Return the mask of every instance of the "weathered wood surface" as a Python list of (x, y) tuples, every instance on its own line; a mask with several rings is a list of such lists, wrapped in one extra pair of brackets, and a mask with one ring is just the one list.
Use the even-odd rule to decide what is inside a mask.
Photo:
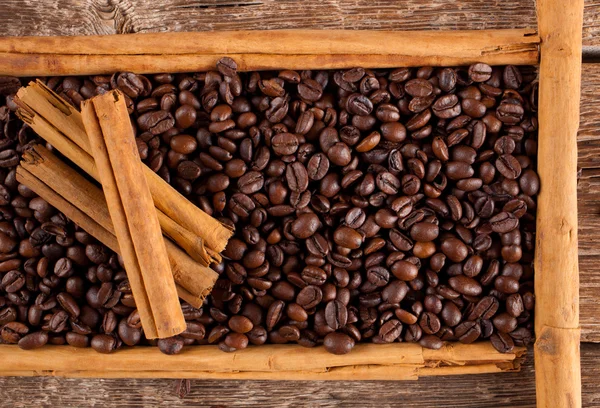
[(578, 186), (579, 210), (579, 250), (580, 272), (580, 321), (582, 328), (582, 341), (600, 342), (600, 109), (600, 64), (583, 65), (582, 79), (581, 122), (578, 138), (578, 165), (582, 171)]
[[(463, 1), (433, 0), (426, 1), (414, 0), (401, 1), (387, 0), (302, 0), (300, 7), (298, 0), (162, 0), (150, 2), (142, 0), (62, 0), (50, 1), (24, 0), (0, 0), (0, 35), (20, 36), (25, 35), (65, 35), (110, 34), (139, 32), (299, 28), (392, 29), (412, 30), (425, 29), (478, 29), (534, 27), (536, 23), (535, 0), (467, 0)], [(585, 45), (600, 45), (600, 0), (586, 0), (583, 37)]]
[[(390, 0), (305, 0), (301, 2), (289, 0), (159, 0), (152, 2), (137, 0), (63, 0), (49, 1), (21, 0), (0, 0), (0, 36), (109, 34), (139, 32), (296, 28), (329, 29), (478, 29), (535, 27), (535, 3), (531, 0), (465, 0), (457, 2), (446, 0), (409, 0), (401, 2)], [(126, 380), (31, 378), (0, 378), (0, 407), (57, 406), (155, 406), (162, 404), (172, 406), (241, 406), (258, 405), (266, 407), (303, 406), (470, 406), (474, 407), (535, 406), (535, 386), (531, 354), (522, 372), (458, 377), (431, 377), (408, 383), (352, 382), (192, 381), (191, 393), (183, 399), (176, 397), (174, 380)], [(581, 120), (579, 136), (579, 166), (582, 170), (579, 185), (579, 245), (580, 251), (582, 340), (600, 342), (600, 109), (600, 65), (586, 65), (583, 70)], [(582, 344), (583, 407), (600, 407), (600, 345)], [(600, 46), (600, 0), (586, 0), (583, 37), (584, 46)]]
[[(520, 373), (510, 373), (447, 377), (427, 377), (414, 382), (380, 382), (374, 381), (356, 382), (295, 381), (291, 382), (261, 381), (191, 380), (190, 394), (180, 399), (176, 391), (177, 380), (103, 379), (69, 379), (32, 377), (24, 378), (9, 377), (0, 379), (0, 407), (29, 407), (35, 404), (42, 406), (73, 407), (93, 406), (122, 407), (149, 407), (153, 406), (186, 407), (192, 406), (213, 407), (256, 406), (265, 407), (386, 407), (391, 406), (414, 407), (535, 407), (535, 383), (531, 352), (527, 361)], [(600, 344), (582, 344), (583, 407), (600, 407)]]

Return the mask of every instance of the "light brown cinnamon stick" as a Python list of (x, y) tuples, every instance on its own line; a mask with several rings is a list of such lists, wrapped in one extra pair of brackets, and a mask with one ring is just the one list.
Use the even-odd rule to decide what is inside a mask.
[(579, 126), (580, 112), (582, 34), (584, 0), (574, 0), (566, 2), (555, 0), (538, 0), (537, 5), (540, 36), (542, 40), (539, 75), (538, 118), (539, 123), (537, 159), (541, 188), (537, 204), (537, 224), (535, 259), (535, 326), (536, 342), (534, 346), (535, 356), (536, 386), (537, 403), (539, 407), (576, 408), (582, 406), (581, 389), (579, 306), (578, 238), (577, 193), (577, 134)]
[(365, 66), (376, 68), (431, 65), (435, 66), (466, 65), (477, 62), (485, 62), (489, 64), (537, 64), (539, 38), (534, 29), (512, 29), (507, 30), (439, 31), (396, 31), (298, 30), (203, 32), (191, 33), (153, 33), (124, 35), (72, 37), (40, 37), (0, 38), (0, 74), (26, 76), (109, 74), (126, 71), (140, 73), (204, 71), (214, 69), (216, 61), (225, 54), (237, 60), (239, 71), (274, 69), (338, 69)]
[[(104, 196), (101, 190), (41, 145), (37, 145), (23, 154), (21, 165), (17, 169), (17, 178), (43, 198), (70, 218), (92, 235), (113, 250), (119, 252), (117, 241)], [(177, 285), (180, 297), (195, 307), (201, 307), (204, 299), (210, 292), (218, 276), (216, 272), (211, 269), (196, 262), (169, 240), (165, 239), (172, 272)]]
[[(180, 226), (185, 226), (193, 235), (201, 238), (207, 247), (218, 253), (222, 252), (233, 233), (231, 229), (207, 214), (186, 199), (158, 175), (145, 166), (141, 167), (149, 187), (156, 207)], [(42, 83), (38, 81), (20, 89), (17, 95), (18, 102), (27, 112), (22, 112), (21, 117), (30, 117), (40, 116), (53, 127), (73, 142), (74, 146), (70, 146), (71, 154), (77, 145), (78, 148), (90, 155), (90, 144), (82, 124), (81, 114), (74, 108), (49, 89)], [(67, 156), (75, 162), (86, 161), (84, 171), (91, 171), (90, 175), (94, 176), (93, 171), (93, 159), (85, 157), (80, 159)], [(64, 141), (58, 140), (59, 145), (53, 144), (61, 153)], [(177, 232), (171, 231), (173, 235), (177, 236)], [(44, 133), (39, 135), (45, 137)]]
[(487, 340), (472, 344), (450, 343), (437, 350), (429, 350), (413, 343), (369, 344), (357, 344), (352, 353), (341, 356), (328, 353), (323, 347), (309, 348), (290, 344), (253, 347), (231, 353), (224, 353), (216, 346), (209, 345), (190, 348), (180, 355), (168, 356), (151, 347), (136, 347), (122, 352), (105, 355), (98, 354), (91, 349), (83, 349), (73, 352), (71, 348), (63, 346), (46, 346), (33, 353), (8, 345), (0, 346), (0, 357), (4, 363), (0, 366), (0, 375), (14, 375), (15, 371), (22, 375), (44, 375), (118, 377), (223, 378), (291, 380), (416, 380), (419, 376), (474, 374), (514, 371), (518, 371), (526, 349), (518, 346), (510, 353), (498, 353)]
[[(62, 154), (95, 179), (100, 182), (97, 170), (92, 156), (80, 146), (84, 145), (89, 150), (89, 145), (86, 134), (77, 126), (73, 126), (80, 117), (79, 113), (71, 106), (63, 103), (45, 88), (40, 86), (38, 93), (26, 89), (22, 92), (33, 106), (40, 107), (41, 111), (54, 113), (54, 125), (21, 101), (22, 106), (17, 113), (21, 119), (27, 123), (42, 137), (61, 152)], [(183, 248), (193, 259), (206, 266), (213, 262), (220, 263), (220, 256), (205, 246), (204, 240), (190, 231), (178, 224), (157, 208), (159, 220), (164, 233)], [(70, 138), (60, 132), (56, 126), (70, 132)], [(37, 84), (31, 86), (37, 87)]]
[(149, 189), (142, 172), (143, 165), (140, 160), (124, 97), (119, 91), (112, 91), (85, 101), (82, 105), (82, 117), (96, 165), (104, 188), (104, 192), (136, 303), (144, 329), (149, 338), (166, 338), (183, 332), (187, 327), (179, 302), (159, 222), (154, 207)]

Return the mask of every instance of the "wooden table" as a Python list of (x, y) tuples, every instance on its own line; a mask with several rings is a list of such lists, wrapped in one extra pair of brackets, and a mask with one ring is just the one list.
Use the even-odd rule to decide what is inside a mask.
[[(0, 36), (113, 34), (137, 32), (296, 28), (333, 29), (463, 29), (522, 28), (535, 26), (535, 3), (531, 0), (406, 0), (401, 2), (393, 0), (160, 0), (149, 1), (59, 0), (41, 2), (30, 0), (0, 0)], [(532, 358), (530, 354), (527, 363), (520, 373), (453, 377), (424, 378), (416, 382), (277, 382), (255, 381), (192, 381), (190, 393), (181, 400), (175, 391), (178, 382), (171, 380), (128, 380), (33, 378), (0, 378), (0, 407), (41, 406), (154, 406), (160, 404), (171, 406), (245, 406), (256, 404), (262, 407), (305, 406), (465, 406), (472, 407), (535, 406), (535, 385)], [(579, 164), (581, 171), (579, 187), (579, 220), (581, 295), (583, 403), (585, 407), (600, 406), (600, 345), (595, 343), (600, 342), (600, 64), (585, 64), (583, 69)], [(587, 52), (598, 52), (600, 45), (600, 0), (586, 0), (583, 39)]]

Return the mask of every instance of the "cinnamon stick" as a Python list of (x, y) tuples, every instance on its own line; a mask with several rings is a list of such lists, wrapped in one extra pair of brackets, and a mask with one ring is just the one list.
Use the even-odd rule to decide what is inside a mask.
[(154, 348), (137, 347), (114, 354), (101, 355), (90, 349), (82, 349), (74, 353), (72, 348), (65, 346), (46, 346), (33, 353), (21, 350), (16, 346), (0, 346), (0, 358), (4, 362), (0, 367), (0, 375), (25, 374), (96, 377), (183, 378), (196, 378), (306, 380), (414, 380), (423, 375), (454, 375), (511, 371), (518, 370), (526, 349), (521, 347), (505, 354), (497, 352), (488, 341), (466, 345), (458, 343), (448, 344), (438, 350), (429, 350), (413, 343), (371, 344), (357, 344), (351, 354), (338, 356), (328, 353), (321, 347), (308, 349), (298, 345), (267, 345), (249, 348), (231, 353), (224, 353), (216, 346), (200, 346), (187, 349), (179, 355), (166, 356)]
[[(119, 252), (117, 241), (104, 196), (101, 190), (41, 145), (37, 145), (24, 153), (22, 163), (17, 169), (17, 178), (43, 198), (70, 218), (92, 235), (113, 250)], [(196, 262), (168, 239), (164, 239), (168, 254), (172, 273), (177, 284), (179, 296), (196, 308), (201, 307), (204, 299), (210, 292), (218, 276), (216, 272), (211, 269)]]
[[(95, 179), (100, 182), (93, 158), (89, 153), (89, 144), (86, 133), (78, 126), (81, 116), (77, 110), (50, 91), (44, 86), (33, 82), (29, 87), (20, 89), (21, 94), (30, 105), (23, 100), (17, 99), (21, 107), (17, 113), (22, 120), (27, 123), (43, 138), (56, 148), (66, 157)], [(157, 209), (159, 220), (164, 233), (183, 248), (193, 259), (207, 266), (211, 263), (219, 263), (221, 259), (216, 252), (206, 247), (204, 240), (176, 222), (161, 211)], [(52, 124), (31, 108), (32, 106), (51, 116)], [(198, 213), (210, 218), (213, 222), (217, 222), (196, 207), (197, 212), (192, 210), (192, 214)], [(188, 201), (176, 192), (178, 200)], [(69, 133), (69, 137), (57, 129), (63, 129)], [(185, 203), (181, 205), (188, 207)]]
[(111, 217), (143, 327), (149, 338), (165, 338), (181, 333), (187, 328), (177, 294), (159, 222), (154, 207), (149, 189), (142, 172), (143, 165), (140, 160), (124, 97), (119, 91), (112, 91), (85, 101), (82, 105), (82, 118), (100, 177)]
[[(17, 94), (17, 100), (21, 107), (19, 115), (31, 123), (32, 128), (37, 132), (34, 124), (42, 122), (34, 119), (39, 117), (48, 123), (42, 125), (40, 136), (44, 138), (50, 133), (57, 137), (56, 131), (64, 136), (53, 142), (48, 140), (55, 147), (71, 160), (78, 164), (82, 162), (82, 169), (95, 178), (93, 160), (90, 155), (90, 145), (84, 128), (82, 124), (81, 113), (49, 89), (42, 82), (32, 82), (26, 87), (21, 88)], [(159, 176), (143, 165), (142, 171), (150, 189), (155, 206), (181, 227), (187, 229), (195, 236), (201, 238), (204, 245), (218, 254), (223, 251), (229, 239), (233, 234), (233, 230), (207, 214), (190, 202)], [(178, 236), (177, 232), (172, 230), (167, 233)], [(55, 132), (47, 132), (50, 127), (55, 128)], [(170, 226), (161, 223), (162, 228), (166, 229)], [(64, 137), (73, 142), (66, 144)], [(81, 152), (86, 152), (87, 156), (80, 156)], [(186, 243), (181, 243), (182, 247), (186, 247)]]
[(226, 54), (237, 61), (239, 71), (286, 69), (337, 69), (367, 66), (374, 68), (389, 68), (401, 66), (434, 66), (467, 65), (477, 62), (520, 65), (537, 63), (539, 38), (534, 28), (504, 30), (440, 31), (394, 31), (300, 30), (201, 32), (193, 33), (153, 33), (103, 36), (67, 37), (9, 37), (0, 39), (0, 74), (24, 76), (110, 74), (129, 70), (140, 74), (162, 72), (194, 72), (214, 69), (216, 61)]
[(537, 6), (541, 48), (538, 113), (538, 173), (542, 184), (537, 204), (537, 238), (535, 256), (535, 330), (537, 339), (535, 345), (536, 392), (538, 407), (581, 407), (580, 335), (579, 318), (578, 224), (577, 209), (577, 136), (580, 114), (582, 31), (584, 0), (576, 0), (565, 2), (554, 0), (538, 0)]

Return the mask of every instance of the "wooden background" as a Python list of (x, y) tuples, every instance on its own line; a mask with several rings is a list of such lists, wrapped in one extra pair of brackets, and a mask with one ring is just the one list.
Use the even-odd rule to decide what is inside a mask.
[[(0, 36), (113, 34), (140, 32), (305, 28), (322, 29), (376, 29), (383, 30), (523, 28), (536, 26), (535, 2), (531, 0), (211, 0), (189, 1), (185, 0), (0, 0)], [(332, 406), (453, 406), (477, 407), (520, 406), (535, 406), (535, 384), (531, 355), (521, 373), (452, 377), (432, 377), (413, 382), (278, 382), (256, 381), (191, 381), (191, 393), (180, 399), (175, 390), (177, 382), (172, 380), (17, 378), (0, 378), (0, 407), (53, 406), (155, 406), (162, 403), (169, 406), (248, 406), (254, 404), (264, 407)], [(586, 64), (583, 69), (579, 164), (581, 171), (579, 186), (579, 233), (581, 286), (582, 359), (583, 399), (585, 407), (600, 406), (600, 343), (600, 326), (600, 64)], [(582, 45), (598, 50), (600, 46), (600, 0), (586, 0)]]

